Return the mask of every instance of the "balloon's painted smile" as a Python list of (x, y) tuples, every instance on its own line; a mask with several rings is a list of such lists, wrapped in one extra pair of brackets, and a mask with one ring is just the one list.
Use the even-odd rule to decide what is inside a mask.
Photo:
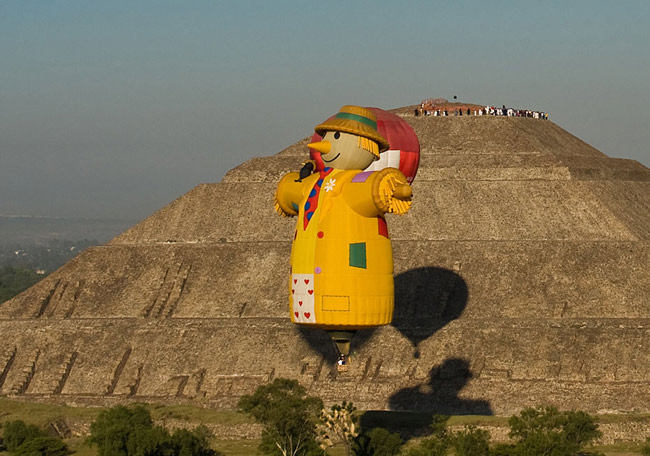
[(330, 160), (325, 160), (323, 157), (323, 161), (329, 163), (337, 159), (340, 155), (340, 153), (338, 153), (334, 158)]

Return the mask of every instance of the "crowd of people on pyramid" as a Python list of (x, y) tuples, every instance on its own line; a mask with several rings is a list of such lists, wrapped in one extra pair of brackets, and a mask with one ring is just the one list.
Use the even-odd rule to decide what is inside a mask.
[(440, 116), (444, 117), (451, 116), (472, 116), (470, 115), (479, 116), (487, 115), (494, 116), (521, 117), (526, 117), (538, 119), (548, 120), (548, 112), (525, 109), (519, 109), (509, 108), (504, 105), (501, 108), (487, 105), (485, 108), (473, 109), (468, 107), (454, 108), (453, 112), (444, 107), (428, 106), (423, 102), (419, 107), (415, 109), (415, 116), (423, 115), (424, 116)]

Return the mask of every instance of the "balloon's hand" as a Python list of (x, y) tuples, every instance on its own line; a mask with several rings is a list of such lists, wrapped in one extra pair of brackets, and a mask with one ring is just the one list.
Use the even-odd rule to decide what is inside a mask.
[(373, 192), (374, 194), (375, 203), (379, 209), (386, 213), (404, 214), (410, 209), (412, 192), (411, 186), (407, 182), (405, 176), (398, 170), (394, 168), (385, 168), (377, 173), (376, 185)]
[(410, 200), (412, 196), (412, 189), (410, 185), (406, 184), (398, 184), (395, 189), (393, 196), (398, 199), (403, 200), (403, 201)]
[(274, 208), (278, 214), (279, 214), (284, 217), (293, 217), (293, 216), (297, 215), (297, 212), (291, 212), (285, 211), (276, 199), (274, 202)]

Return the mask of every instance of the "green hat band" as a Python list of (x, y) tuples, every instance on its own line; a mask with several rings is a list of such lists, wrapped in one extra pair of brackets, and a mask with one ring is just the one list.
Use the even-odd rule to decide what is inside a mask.
[(339, 112), (335, 117), (341, 119), (348, 119), (360, 122), (367, 125), (371, 127), (375, 130), (377, 130), (377, 123), (366, 117), (355, 114), (343, 112)]

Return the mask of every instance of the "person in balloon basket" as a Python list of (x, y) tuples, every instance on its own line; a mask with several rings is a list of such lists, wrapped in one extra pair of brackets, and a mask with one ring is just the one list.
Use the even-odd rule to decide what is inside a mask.
[(336, 116), (315, 127), (322, 140), (307, 146), (319, 152), (322, 163), (313, 174), (306, 176), (296, 172), (286, 174), (281, 180), (275, 193), (275, 209), (283, 216), (298, 216), (291, 255), (291, 275), (289, 288), (291, 319), (294, 323), (313, 326), (328, 330), (354, 330), (388, 324), (392, 321), (394, 299), (392, 251), (384, 213), (404, 214), (410, 209), (412, 190), (403, 173), (395, 168), (385, 168), (379, 171), (363, 171), (389, 147), (387, 140), (378, 133), (375, 114), (369, 109), (357, 106), (343, 106)]

